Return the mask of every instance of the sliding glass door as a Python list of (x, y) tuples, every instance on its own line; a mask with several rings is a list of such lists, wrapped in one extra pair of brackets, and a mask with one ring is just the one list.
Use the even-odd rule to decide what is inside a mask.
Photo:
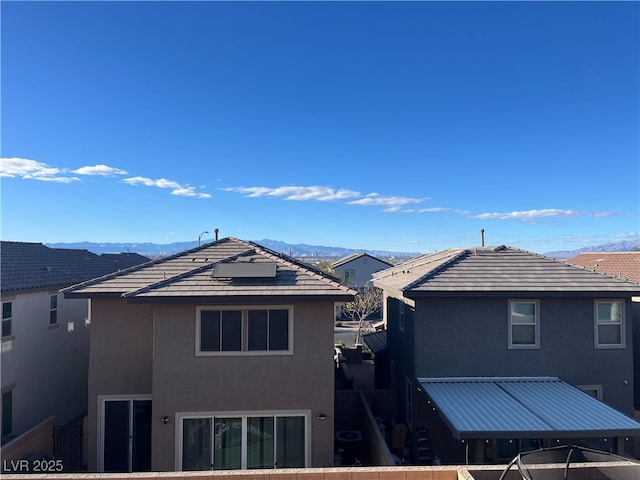
[(202, 470), (261, 469), (305, 467), (307, 463), (307, 432), (305, 415), (265, 415), (261, 416), (237, 416), (229, 417), (219, 416), (182, 418), (182, 470)]
[(124, 472), (149, 471), (151, 467), (151, 400), (117, 399), (119, 400), (105, 400), (103, 404), (102, 447), (103, 472)]

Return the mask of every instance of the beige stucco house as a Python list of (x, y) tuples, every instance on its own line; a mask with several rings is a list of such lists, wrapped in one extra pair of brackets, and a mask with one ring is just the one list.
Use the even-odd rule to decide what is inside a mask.
[(227, 238), (121, 273), (88, 282), (63, 290), (66, 298), (90, 298), (91, 338), (89, 369), (88, 461), (90, 471), (155, 471), (305, 467), (321, 467), (333, 464), (333, 412), (334, 408), (333, 323), (334, 302), (351, 300), (355, 292), (318, 270), (250, 242)]

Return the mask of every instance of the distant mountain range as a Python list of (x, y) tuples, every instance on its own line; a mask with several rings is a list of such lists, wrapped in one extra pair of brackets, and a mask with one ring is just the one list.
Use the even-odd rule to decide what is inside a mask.
[[(289, 244), (282, 241), (263, 239), (255, 242), (274, 251), (296, 257), (341, 258), (355, 253), (364, 252), (380, 258), (400, 260), (420, 254), (418, 253), (395, 252), (380, 250), (352, 249), (339, 247), (310, 245), (306, 244)], [(176, 253), (196, 247), (198, 242), (178, 242), (167, 244), (143, 243), (100, 243), (88, 242), (66, 243), (50, 243), (45, 245), (54, 248), (62, 248), (85, 249), (97, 254), (130, 252), (152, 257), (160, 257)], [(638, 240), (609, 243), (568, 251), (556, 251), (543, 254), (553, 258), (569, 258), (583, 252), (604, 252), (640, 250), (640, 239)]]
[(570, 258), (584, 252), (620, 252), (640, 250), (640, 239), (636, 240), (624, 241), (601, 244), (596, 246), (583, 248), (569, 251), (557, 251), (545, 253), (544, 255), (554, 258)]
[[(101, 243), (87, 242), (65, 243), (49, 243), (45, 246), (56, 248), (85, 249), (97, 254), (130, 252), (152, 257), (166, 256), (197, 247), (198, 241), (178, 242), (167, 244), (145, 243)], [(364, 252), (380, 258), (407, 258), (420, 254), (418, 253), (394, 252), (380, 250), (367, 250), (328, 246), (319, 246), (304, 244), (291, 244), (276, 240), (262, 239), (254, 242), (274, 251), (296, 257), (341, 258), (355, 253)]]

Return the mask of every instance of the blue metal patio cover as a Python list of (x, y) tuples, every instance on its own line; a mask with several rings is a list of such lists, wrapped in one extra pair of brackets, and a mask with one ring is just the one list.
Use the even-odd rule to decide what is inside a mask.
[(417, 378), (422, 390), (428, 401), (448, 426), (456, 439), (510, 438), (542, 438), (615, 437), (640, 435), (640, 423), (635, 420), (556, 377), (472, 377), (468, 378)]

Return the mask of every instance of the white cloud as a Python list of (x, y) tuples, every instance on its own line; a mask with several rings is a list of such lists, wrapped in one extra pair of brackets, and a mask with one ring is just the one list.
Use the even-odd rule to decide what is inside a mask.
[(175, 189), (171, 193), (171, 195), (191, 197), (202, 198), (211, 198), (211, 194), (206, 193), (202, 193), (196, 192), (194, 187), (186, 186), (188, 187), (182, 187)]
[(345, 189), (336, 189), (324, 186), (284, 186), (276, 188), (258, 187), (233, 187), (227, 188), (224, 190), (240, 193), (252, 198), (266, 196), (281, 197), (287, 200), (302, 201), (310, 200), (321, 201), (334, 201), (360, 197), (361, 193)]
[(417, 210), (419, 214), (420, 213), (437, 213), (455, 211), (453, 209), (445, 207), (432, 207), (430, 208), (425, 208)]
[(275, 188), (263, 187), (233, 187), (225, 188), (224, 190), (242, 194), (250, 198), (254, 198), (267, 196), (274, 197), (279, 197), (286, 200), (303, 201), (313, 200), (314, 201), (339, 201), (350, 200), (345, 203), (351, 205), (374, 206), (387, 207), (382, 211), (389, 212), (410, 212), (414, 211), (401, 208), (407, 205), (423, 202), (426, 198), (415, 198), (395, 196), (382, 196), (377, 193), (372, 193), (364, 196), (359, 192), (347, 189), (337, 189), (326, 186), (283, 186)]
[(609, 211), (596, 211), (598, 212), (594, 212), (593, 216), (597, 218), (604, 218), (616, 216), (619, 215), (615, 212)]
[(171, 195), (201, 198), (211, 198), (211, 195), (207, 193), (200, 193), (196, 191), (194, 187), (187, 185), (182, 185), (177, 182), (162, 178), (158, 179), (151, 179), (146, 177), (136, 176), (138, 177), (133, 177), (122, 180), (123, 182), (133, 186), (141, 184), (150, 187), (165, 188), (172, 189)]
[(66, 171), (54, 167), (50, 167), (44, 163), (33, 160), (13, 157), (15, 158), (0, 158), (0, 177), (4, 177), (28, 179), (64, 183), (69, 183), (80, 180), (75, 177), (70, 177), (63, 175)]
[(103, 176), (118, 175), (125, 175), (128, 173), (126, 171), (113, 167), (108, 166), (103, 164), (92, 166), (84, 166), (78, 169), (72, 171), (72, 173), (83, 175), (99, 175)]
[(468, 215), (472, 218), (483, 219), (518, 220), (527, 221), (544, 218), (564, 218), (584, 216), (584, 213), (574, 210), (548, 209), (535, 209), (534, 210), (507, 212), (501, 213), (497, 212)]
[(428, 198), (417, 198), (397, 196), (382, 196), (377, 193), (371, 193), (359, 199), (348, 202), (347, 203), (351, 205), (376, 206), (380, 206), (389, 207), (384, 211), (399, 211), (402, 206), (420, 203)]

